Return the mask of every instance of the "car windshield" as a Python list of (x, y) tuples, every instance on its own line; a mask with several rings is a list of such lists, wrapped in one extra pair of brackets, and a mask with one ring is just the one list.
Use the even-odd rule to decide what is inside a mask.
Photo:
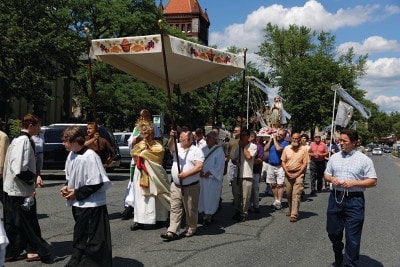
[[(44, 137), (45, 143), (49, 144), (54, 143), (62, 143), (61, 138), (61, 136), (62, 132), (67, 128), (65, 127), (55, 127), (50, 131), (44, 130)], [(99, 130), (100, 136), (106, 139), (111, 144), (112, 144), (112, 140), (110, 136), (106, 130), (100, 127)], [(86, 124), (85, 126), (80, 126), (86, 135)]]
[(61, 135), (64, 130), (64, 128), (55, 128), (51, 131), (45, 131), (44, 133), (44, 137), (45, 143), (60, 143), (61, 141)]

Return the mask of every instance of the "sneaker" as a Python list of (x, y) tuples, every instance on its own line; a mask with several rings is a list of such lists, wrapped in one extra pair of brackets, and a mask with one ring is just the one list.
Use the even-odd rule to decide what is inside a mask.
[(281, 202), (277, 200), (275, 200), (273, 204), (273, 205), (276, 210), (280, 210), (282, 207)]

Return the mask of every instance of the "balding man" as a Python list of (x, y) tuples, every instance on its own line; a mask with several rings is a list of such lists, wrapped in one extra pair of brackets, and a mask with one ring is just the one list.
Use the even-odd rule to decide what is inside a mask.
[(284, 149), (281, 157), (282, 163), (282, 167), (285, 173), (285, 182), (286, 188), (287, 198), (289, 209), (286, 215), (290, 217), (290, 222), (297, 222), (298, 218), (298, 214), (300, 205), (302, 191), (304, 187), (304, 176), (307, 165), (309, 161), (309, 156), (308, 151), (306, 147), (300, 144), (301, 138), (300, 133), (292, 133), (292, 140), (291, 144)]

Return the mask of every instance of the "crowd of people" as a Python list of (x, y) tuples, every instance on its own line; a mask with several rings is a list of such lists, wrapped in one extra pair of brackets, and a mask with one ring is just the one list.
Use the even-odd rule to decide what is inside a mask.
[[(267, 137), (245, 128), (234, 127), (232, 138), (222, 141), (219, 135), (219, 129), (214, 127), (208, 134), (200, 127), (192, 131), (186, 126), (171, 130), (167, 144), (173, 159), (170, 178), (162, 165), (165, 150), (159, 129), (152, 123), (150, 111), (142, 109), (129, 142), (132, 159), (129, 181), (124, 199), (125, 210), (121, 212), (122, 219), (132, 219), (131, 231), (167, 227), (160, 237), (167, 242), (196, 235), (198, 222), (207, 227), (215, 221), (215, 216), (221, 208), (223, 181), (225, 174), (232, 188), (233, 208), (233, 220), (240, 223), (245, 222), (250, 212), (260, 213), (259, 197), (260, 183), (264, 181), (273, 198), (271, 205), (275, 210), (281, 210), (285, 192), (288, 206), (286, 214), (290, 218), (289, 222), (294, 223), (301, 219), (300, 202), (305, 193), (305, 184), (309, 179), (310, 187), (309, 197), (316, 197), (321, 190), (331, 191), (327, 211), (327, 230), (335, 256), (334, 266), (355, 266), (359, 255), (361, 234), (364, 217), (364, 189), (376, 185), (377, 178), (372, 161), (362, 151), (356, 130), (343, 130), (335, 141), (318, 133), (314, 134), (312, 143), (307, 135), (279, 129)], [(73, 253), (66, 266), (112, 266), (111, 235), (106, 200), (106, 191), (112, 186), (105, 169), (116, 154), (105, 140), (98, 136), (96, 123), (88, 123), (87, 136), (79, 126), (71, 126), (64, 130), (61, 137), (65, 148), (69, 153), (65, 165), (66, 183), (60, 190), (60, 194), (71, 208), (75, 223), (72, 243)], [(6, 261), (48, 261), (51, 256), (51, 246), (42, 238), (36, 211), (35, 188), (44, 184), (40, 176), (41, 165), (39, 149), (44, 146), (40, 142), (36, 146), (32, 137), (40, 133), (41, 120), (33, 114), (27, 114), (23, 119), (23, 128), (20, 135), (9, 142), (7, 135), (0, 131), (0, 177), (5, 190), (1, 190), (4, 211), (4, 227), (0, 224), (0, 256)], [(342, 241), (344, 230), (346, 234), (346, 242)]]

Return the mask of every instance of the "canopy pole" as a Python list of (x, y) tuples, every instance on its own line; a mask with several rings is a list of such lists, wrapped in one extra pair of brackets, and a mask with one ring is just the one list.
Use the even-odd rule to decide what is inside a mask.
[[(244, 67), (242, 79), (242, 91), (244, 91), (246, 86), (245, 82), (246, 78), (246, 64), (247, 48), (245, 48), (243, 49), (244, 53)], [(242, 98), (240, 104), (241, 104), (240, 113), (240, 127), (242, 130), (243, 124), (243, 109), (244, 95), (246, 94), (242, 94)], [(240, 173), (240, 163), (237, 167), (237, 181), (236, 179), (237, 185), (241, 184), (239, 183)], [(239, 147), (238, 160), (238, 162), (240, 162), (241, 156), (241, 151), (240, 147)], [(240, 132), (239, 141), (239, 146), (240, 146), (240, 140), (242, 132), (241, 134)], [(241, 192), (241, 195), (243, 195), (243, 192)]]
[(247, 105), (246, 120), (246, 128), (250, 127), (249, 126), (249, 100), (250, 96), (249, 98), (250, 90), (250, 81), (248, 81), (247, 88)]
[[(167, 92), (168, 103), (170, 115), (171, 125), (172, 130), (177, 130), (175, 124), (173, 110), (171, 96), (171, 92), (169, 78), (167, 64), (165, 48), (164, 40), (164, 36), (162, 24), (162, 19), (158, 20), (159, 30), (160, 28), (161, 42), (163, 59), (166, 84)], [(182, 173), (181, 172), (179, 161), (178, 148), (176, 140), (176, 137), (173, 138), (174, 142), (175, 152), (177, 163), (178, 173)], [(183, 192), (182, 181), (180, 178), (181, 193), (183, 196)]]
[(90, 47), (91, 47), (89, 43), (89, 33), (90, 31), (88, 27), (85, 27), (84, 30), (85, 30), (86, 38), (86, 43), (88, 60), (89, 78), (91, 90), (91, 98), (92, 106), (93, 122), (97, 123), (96, 104), (95, 99), (95, 94), (96, 94), (94, 85), (92, 71), (92, 67), (90, 55)]
[[(332, 117), (331, 132), (330, 141), (331, 149), (332, 147), (333, 141), (334, 125), (335, 111), (336, 99), (337, 95), (337, 91), (338, 90), (334, 89), (334, 98), (333, 102)], [(330, 148), (329, 153), (329, 158), (331, 154), (331, 152), (332, 148), (331, 150)]]

